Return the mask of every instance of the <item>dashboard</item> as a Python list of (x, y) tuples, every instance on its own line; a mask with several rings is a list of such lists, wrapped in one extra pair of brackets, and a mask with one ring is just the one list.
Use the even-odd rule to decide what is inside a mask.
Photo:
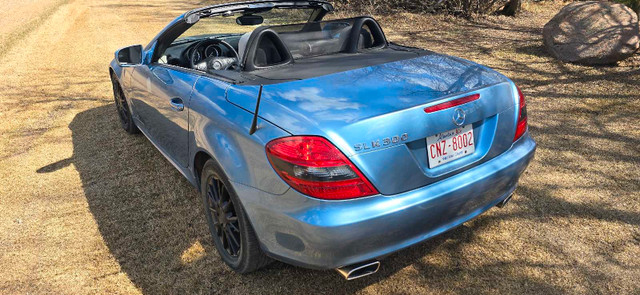
[[(215, 36), (208, 36), (210, 37), (195, 38), (191, 39), (174, 41), (164, 53), (158, 62), (174, 65), (187, 68), (191, 68), (191, 57), (194, 56), (193, 64), (197, 64), (207, 58), (212, 57), (235, 57), (234, 53), (232, 52), (225, 46), (217, 44)], [(217, 38), (219, 40), (223, 40), (227, 42), (237, 50), (239, 40), (241, 35), (229, 35)]]
[(229, 52), (229, 50), (222, 46), (215, 44), (206, 44), (203, 46), (198, 46), (196, 49), (196, 45), (190, 47), (186, 52), (186, 58), (188, 59), (193, 55), (193, 63), (196, 64), (205, 59), (211, 57), (233, 57), (233, 54)]

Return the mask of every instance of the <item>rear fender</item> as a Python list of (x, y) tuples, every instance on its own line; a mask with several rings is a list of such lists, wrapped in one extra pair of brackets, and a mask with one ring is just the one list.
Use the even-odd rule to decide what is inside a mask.
[[(217, 161), (231, 181), (253, 187), (274, 194), (283, 194), (288, 190), (289, 186), (281, 180), (268, 162), (264, 146), (273, 139), (291, 135), (281, 129), (266, 121), (259, 119), (257, 132), (249, 136), (249, 130), (253, 118), (253, 114), (230, 103), (226, 99), (226, 91), (229, 86), (227, 83), (203, 76), (196, 83), (190, 102), (190, 113), (189, 117), (190, 131), (190, 140), (193, 144), (191, 159), (195, 159), (196, 152), (205, 152)], [(194, 171), (194, 175), (198, 175), (198, 171)]]

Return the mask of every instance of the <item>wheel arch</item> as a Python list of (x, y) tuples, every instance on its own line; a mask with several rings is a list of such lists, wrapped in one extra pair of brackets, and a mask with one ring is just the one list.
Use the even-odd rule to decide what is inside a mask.
[(115, 75), (116, 78), (120, 79), (122, 74), (122, 67), (113, 59), (109, 65), (109, 73)]
[(208, 152), (201, 150), (197, 151), (194, 157), (192, 166), (193, 168), (193, 174), (197, 183), (197, 186), (196, 186), (199, 191), (202, 189), (200, 187), (202, 171), (206, 162), (211, 159), (213, 159), (213, 158)]
[(109, 76), (113, 83), (114, 82), (118, 82), (118, 84), (119, 84), (121, 88), (123, 86), (120, 83), (120, 78), (116, 73), (114, 69), (110, 66), (109, 69)]

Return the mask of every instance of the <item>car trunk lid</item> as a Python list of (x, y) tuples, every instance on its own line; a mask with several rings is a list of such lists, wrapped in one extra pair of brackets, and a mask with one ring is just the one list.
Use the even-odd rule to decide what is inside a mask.
[[(474, 166), (498, 155), (510, 147), (515, 129), (514, 107), (515, 87), (510, 81), (497, 72), (465, 60), (438, 54), (431, 54), (417, 58), (383, 64), (309, 79), (264, 86), (259, 116), (296, 135), (319, 135), (327, 138), (346, 154), (383, 195), (391, 195), (424, 186)], [(430, 167), (428, 162), (426, 138), (458, 127), (452, 119), (457, 108), (465, 112), (465, 125), (471, 124), (474, 132), (475, 150), (472, 154), (436, 167)], [(232, 86), (227, 93), (229, 101), (251, 112), (255, 109), (258, 86)], [(430, 113), (423, 111), (427, 107), (456, 99), (478, 93), (479, 98), (466, 104)], [(494, 136), (508, 133), (512, 136)]]

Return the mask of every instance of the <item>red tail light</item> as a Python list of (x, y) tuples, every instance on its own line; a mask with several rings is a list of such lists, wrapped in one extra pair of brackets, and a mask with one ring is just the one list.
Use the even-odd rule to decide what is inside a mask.
[(523, 94), (519, 88), (517, 88), (519, 97), (519, 108), (517, 124), (516, 131), (514, 138), (514, 142), (517, 140), (526, 132), (527, 128), (527, 114), (525, 98)]
[(351, 162), (348, 158), (326, 139), (315, 136), (294, 136), (272, 140), (266, 147), (266, 153), (271, 164), (280, 177), (292, 187), (302, 193), (316, 198), (337, 200), (342, 199), (349, 199), (379, 194), (373, 186)]

